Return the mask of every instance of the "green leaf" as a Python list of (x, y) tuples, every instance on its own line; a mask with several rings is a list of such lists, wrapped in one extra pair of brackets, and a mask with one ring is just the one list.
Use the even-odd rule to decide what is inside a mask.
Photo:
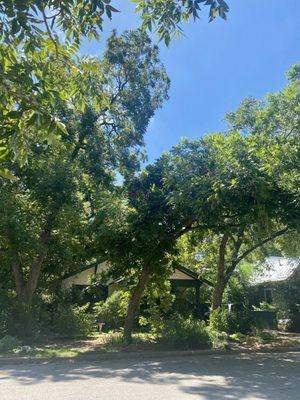
[(15, 181), (19, 179), (11, 173), (7, 168), (0, 168), (0, 176), (5, 179), (12, 180), (10, 181)]

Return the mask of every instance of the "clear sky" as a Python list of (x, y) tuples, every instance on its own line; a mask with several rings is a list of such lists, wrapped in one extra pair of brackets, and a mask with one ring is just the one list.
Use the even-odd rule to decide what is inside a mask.
[[(160, 43), (160, 55), (171, 80), (170, 100), (157, 113), (149, 126), (146, 138), (146, 148), (150, 162), (179, 141), (184, 136), (190, 139), (196, 139), (209, 132), (214, 132), (226, 129), (224, 114), (229, 111), (233, 111), (246, 96), (260, 98), (269, 92), (279, 91), (286, 83), (285, 73), (292, 64), (300, 60), (300, 0), (228, 0), (231, 9), (226, 22), (220, 19), (209, 24), (205, 11), (201, 15), (201, 19), (194, 23), (184, 24), (184, 36), (179, 39), (174, 39), (169, 48)], [(100, 55), (103, 50), (104, 41), (111, 29), (117, 28), (119, 33), (126, 29), (132, 29), (138, 26), (139, 21), (134, 13), (134, 6), (127, 0), (116, 0), (112, 3), (122, 11), (111, 22), (106, 24), (105, 33), (100, 42), (85, 42), (81, 51), (86, 54)]]

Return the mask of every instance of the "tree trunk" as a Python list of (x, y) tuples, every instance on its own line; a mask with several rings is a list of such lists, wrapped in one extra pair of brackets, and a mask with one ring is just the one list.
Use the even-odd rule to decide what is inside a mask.
[(23, 276), (23, 272), (21, 267), (19, 263), (13, 261), (12, 266), (12, 270), (14, 278), (17, 296), (18, 299), (20, 303), (26, 303), (26, 295), (25, 284)]
[(148, 267), (144, 267), (141, 274), (138, 282), (134, 290), (130, 299), (127, 311), (124, 328), (124, 340), (126, 344), (130, 344), (132, 341), (132, 332), (134, 324), (134, 319), (138, 310), (143, 292), (146, 284), (150, 277), (150, 272)]
[(30, 307), (34, 294), (36, 290), (42, 267), (42, 265), (47, 255), (49, 241), (51, 233), (50, 225), (54, 217), (52, 213), (47, 222), (47, 226), (42, 232), (39, 239), (41, 246), (39, 253), (30, 265), (28, 278), (25, 282), (22, 267), (19, 261), (12, 262), (12, 270), (14, 278), (18, 301)]
[(14, 262), (12, 265), (12, 269), (15, 282), (16, 289), (17, 295), (19, 302), (30, 306), (35, 292), (36, 290), (42, 266), (42, 264), (46, 257), (47, 252), (45, 250), (40, 253), (33, 262), (30, 267), (28, 280), (24, 281), (22, 268), (19, 264)]
[(216, 283), (214, 289), (212, 303), (212, 310), (216, 310), (217, 308), (221, 307), (223, 295), (224, 291), (226, 287), (227, 281), (225, 273), (225, 264), (226, 248), (229, 237), (227, 234), (224, 234), (221, 240), (221, 242), (219, 248), (219, 258), (218, 263), (217, 278)]
[(212, 310), (215, 310), (219, 308), (222, 304), (223, 295), (226, 287), (227, 281), (226, 283), (225, 277), (220, 278), (222, 279), (218, 279), (214, 288), (212, 304)]

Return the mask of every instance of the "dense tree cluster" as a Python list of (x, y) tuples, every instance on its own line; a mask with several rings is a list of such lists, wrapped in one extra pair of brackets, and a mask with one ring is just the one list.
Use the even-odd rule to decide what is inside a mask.
[[(294, 65), (287, 74), (289, 83), (281, 92), (269, 95), (263, 100), (247, 98), (235, 112), (227, 114), (228, 131), (205, 136), (195, 141), (183, 141), (142, 170), (144, 137), (150, 120), (167, 99), (170, 82), (164, 67), (160, 62), (158, 47), (152, 43), (145, 31), (155, 29), (159, 37), (168, 45), (173, 35), (181, 32), (182, 22), (198, 18), (201, 6), (208, 6), (210, 21), (219, 16), (224, 19), (230, 8), (224, 0), (134, 0), (142, 21), (140, 29), (119, 35), (115, 32), (109, 37), (104, 54), (100, 58), (79, 55), (78, 51), (82, 37), (97, 38), (107, 19), (119, 11), (110, 0), (86, 1), (73, 0), (63, 1), (18, 1), (0, 1), (0, 214), (0, 298), (3, 292), (20, 306), (31, 308), (40, 299), (58, 290), (63, 276), (77, 271), (80, 266), (105, 260), (111, 263), (110, 275), (130, 281), (130, 296), (124, 330), (125, 339), (129, 342), (143, 294), (152, 287), (165, 287), (164, 283), (175, 262), (184, 257), (199, 274), (205, 266), (214, 285), (211, 301), (212, 309), (220, 308), (225, 290), (239, 267), (260, 250), (276, 245), (287, 253), (296, 241), (287, 238), (298, 238), (300, 227), (300, 81), (299, 64)], [(198, 254), (198, 259), (192, 258), (185, 253), (188, 247)]]

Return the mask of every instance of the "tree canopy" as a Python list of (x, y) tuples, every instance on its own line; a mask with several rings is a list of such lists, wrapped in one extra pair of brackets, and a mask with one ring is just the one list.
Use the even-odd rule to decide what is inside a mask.
[[(0, 235), (1, 263), (6, 269), (12, 271), (19, 299), (26, 303), (32, 302), (41, 274), (59, 275), (63, 268), (64, 273), (79, 262), (87, 262), (89, 257), (87, 224), (94, 218), (95, 211), (104, 201), (105, 191), (112, 190), (117, 172), (125, 176), (135, 172), (143, 158), (140, 150), (149, 120), (167, 97), (169, 81), (164, 68), (159, 60), (157, 47), (152, 45), (147, 35), (139, 30), (125, 33), (119, 37), (114, 32), (107, 42), (107, 49), (102, 59), (79, 59), (78, 64), (79, 69), (83, 63), (90, 75), (88, 81), (91, 91), (84, 93), (89, 105), (81, 110), (76, 99), (68, 99), (68, 103), (56, 101), (54, 111), (64, 123), (65, 130), (60, 139), (51, 146), (41, 137), (38, 142), (34, 132), (27, 136), (28, 153), (28, 164), (23, 168), (17, 163), (6, 162), (8, 169), (14, 173), (15, 181), (0, 179), (1, 187), (0, 202), (2, 206)], [(56, 70), (56, 79), (59, 79), (59, 70)], [(99, 104), (95, 100), (95, 96), (100, 99)]]
[[(199, 232), (199, 241), (212, 236), (219, 244), (217, 262), (220, 267), (216, 283), (216, 289), (213, 302), (215, 308), (219, 307), (225, 287), (239, 263), (253, 251), (289, 231), (299, 232), (300, 225), (299, 214), (299, 134), (297, 122), (299, 102), (297, 82), (292, 82), (280, 93), (268, 96), (264, 102), (247, 101), (243, 103), (236, 113), (228, 116), (233, 128), (225, 134), (212, 134), (192, 143), (185, 140), (165, 154), (154, 164), (147, 167), (137, 176), (126, 181), (127, 202), (118, 212), (123, 211), (122, 223), (100, 229), (100, 241), (106, 248), (108, 258), (124, 272), (133, 270), (138, 271), (139, 278), (129, 306), (125, 335), (129, 338), (135, 313), (145, 286), (152, 276), (165, 277), (170, 258), (176, 251), (176, 240), (188, 232)], [(107, 217), (104, 210), (98, 215), (101, 226)], [(290, 118), (285, 118), (288, 111)]]
[[(116, 2), (109, 0), (86, 1), (80, 0), (68, 0), (63, 2), (55, 0), (13, 1), (2, 0), (0, 4), (1, 22), (1, 39), (8, 43), (20, 43), (24, 40), (34, 46), (40, 46), (45, 30), (55, 46), (60, 42), (59, 33), (63, 32), (69, 40), (79, 41), (82, 36), (99, 38), (99, 33), (103, 30), (106, 18), (112, 19), (114, 14), (120, 11)], [(160, 0), (132, 0), (136, 5), (136, 12), (140, 13), (143, 28), (150, 30), (155, 27), (159, 37), (169, 42), (171, 34), (181, 29), (180, 24), (192, 18), (197, 20), (202, 5), (209, 8), (209, 16), (210, 22), (218, 15), (225, 20), (229, 9), (228, 4), (223, 0), (176, 0), (172, 1)]]
[[(59, 1), (39, 0), (32, 1), (25, 0), (21, 1), (0, 1), (0, 127), (0, 174), (4, 177), (13, 179), (11, 171), (1, 163), (7, 159), (14, 160), (23, 165), (27, 160), (27, 143), (33, 131), (37, 140), (42, 138), (51, 142), (65, 133), (65, 126), (54, 110), (57, 101), (65, 103), (65, 108), (70, 102), (81, 109), (89, 106), (85, 93), (92, 95), (90, 81), (92, 73), (105, 79), (105, 70), (100, 71), (96, 63), (91, 60), (78, 58), (78, 51), (82, 37), (99, 39), (99, 34), (103, 29), (107, 18), (111, 19), (117, 11), (111, 0), (86, 1), (78, 0)], [(198, 18), (201, 4), (210, 7), (210, 20), (214, 19), (218, 14), (224, 19), (229, 9), (224, 0), (162, 1), (138, 1), (135, 9), (141, 14), (142, 30), (151, 30), (154, 26), (159, 37), (169, 44), (172, 34), (180, 32), (181, 21), (186, 21), (191, 17)], [(95, 93), (92, 101), (102, 108), (107, 107), (107, 98)]]

